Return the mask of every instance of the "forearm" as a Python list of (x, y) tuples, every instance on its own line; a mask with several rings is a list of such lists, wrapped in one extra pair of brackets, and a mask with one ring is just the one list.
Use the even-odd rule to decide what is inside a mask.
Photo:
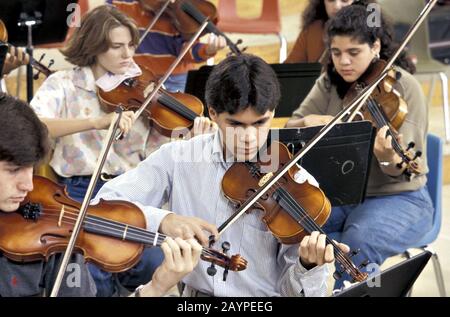
[(287, 122), (285, 127), (287, 128), (302, 127), (306, 127), (304, 118), (292, 118)]
[(95, 125), (93, 119), (62, 119), (44, 118), (40, 118), (42, 122), (46, 125), (52, 138), (56, 138), (65, 136), (89, 130), (95, 129)]

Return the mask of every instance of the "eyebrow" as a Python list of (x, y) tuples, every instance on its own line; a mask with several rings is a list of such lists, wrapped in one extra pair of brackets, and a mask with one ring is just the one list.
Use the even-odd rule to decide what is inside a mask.
[(127, 43), (121, 42), (111, 42), (111, 45), (127, 45), (131, 43), (133, 43), (133, 41), (131, 41)]
[(260, 123), (264, 123), (268, 121), (270, 118), (270, 116), (266, 117), (264, 117), (252, 123), (248, 124), (246, 124), (240, 121), (232, 119), (233, 118), (227, 118), (228, 123), (235, 124), (248, 125), (252, 125)]

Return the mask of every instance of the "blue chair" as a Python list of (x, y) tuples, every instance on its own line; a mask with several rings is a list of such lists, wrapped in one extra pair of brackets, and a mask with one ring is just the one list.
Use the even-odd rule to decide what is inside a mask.
[[(431, 251), (432, 255), (431, 259), (433, 263), (435, 274), (440, 296), (445, 297), (446, 295), (444, 280), (440, 263), (437, 253), (432, 250), (428, 247), (429, 244), (435, 241), (439, 234), (442, 220), (442, 194), (443, 172), (443, 140), (432, 134), (428, 134), (427, 139), (427, 158), (429, 170), (427, 183), (427, 187), (435, 209), (432, 228), (417, 244), (415, 248)], [(408, 257), (411, 256), (409, 252), (405, 252)]]

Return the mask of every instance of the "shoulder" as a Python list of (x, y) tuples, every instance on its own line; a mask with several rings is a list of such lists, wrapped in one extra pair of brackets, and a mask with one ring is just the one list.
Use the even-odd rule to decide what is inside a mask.
[(335, 85), (332, 84), (328, 75), (326, 72), (322, 72), (322, 73), (317, 79), (314, 85), (321, 89), (319, 90), (325, 91), (330, 93), (333, 87), (335, 88)]
[(76, 73), (80, 71), (82, 69), (66, 69), (68, 70), (63, 70), (57, 71), (53, 73), (45, 80), (43, 84), (49, 84), (61, 86), (65, 85), (68, 82), (73, 82), (73, 80), (76, 76)]
[(423, 94), (421, 85), (417, 79), (410, 73), (402, 68), (398, 67), (396, 67), (396, 71), (398, 71), (401, 75), (397, 85), (399, 89), (401, 94), (405, 96), (411, 95)]
[(302, 29), (302, 32), (314, 35), (315, 34), (322, 34), (324, 30), (324, 22), (321, 20), (316, 20), (314, 21)]

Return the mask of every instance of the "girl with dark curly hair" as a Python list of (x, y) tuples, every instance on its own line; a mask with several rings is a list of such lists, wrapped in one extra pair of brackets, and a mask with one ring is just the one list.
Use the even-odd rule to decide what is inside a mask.
[[(423, 173), (411, 179), (404, 174), (404, 167), (398, 168), (401, 159), (393, 149), (391, 136), (387, 136), (387, 125), (378, 130), (374, 144), (374, 156), (370, 169), (366, 199), (362, 204), (350, 206), (334, 207), (329, 220), (324, 227), (325, 232), (337, 240), (361, 251), (355, 263), (367, 258), (370, 262), (380, 265), (389, 257), (400, 253), (413, 246), (432, 228), (433, 206), (426, 185), (427, 162), (425, 155), (422, 159)], [(342, 108), (342, 101), (350, 86), (362, 76), (371, 71), (372, 66), (378, 58), (389, 59), (395, 49), (390, 26), (379, 10), (379, 23), (370, 23), (371, 12), (364, 6), (354, 4), (341, 10), (326, 24), (326, 43), (330, 56), (327, 66), (327, 71), (321, 75), (309, 94), (294, 113), (286, 126), (299, 127), (321, 125), (329, 122)], [(417, 149), (426, 153), (426, 138), (428, 127), (427, 110), (421, 86), (411, 74), (414, 68), (405, 56), (401, 55), (396, 61), (397, 71), (402, 75), (395, 85), (408, 106), (408, 112), (399, 132), (402, 136), (399, 141), (415, 142)], [(336, 286), (341, 286), (342, 279)]]

